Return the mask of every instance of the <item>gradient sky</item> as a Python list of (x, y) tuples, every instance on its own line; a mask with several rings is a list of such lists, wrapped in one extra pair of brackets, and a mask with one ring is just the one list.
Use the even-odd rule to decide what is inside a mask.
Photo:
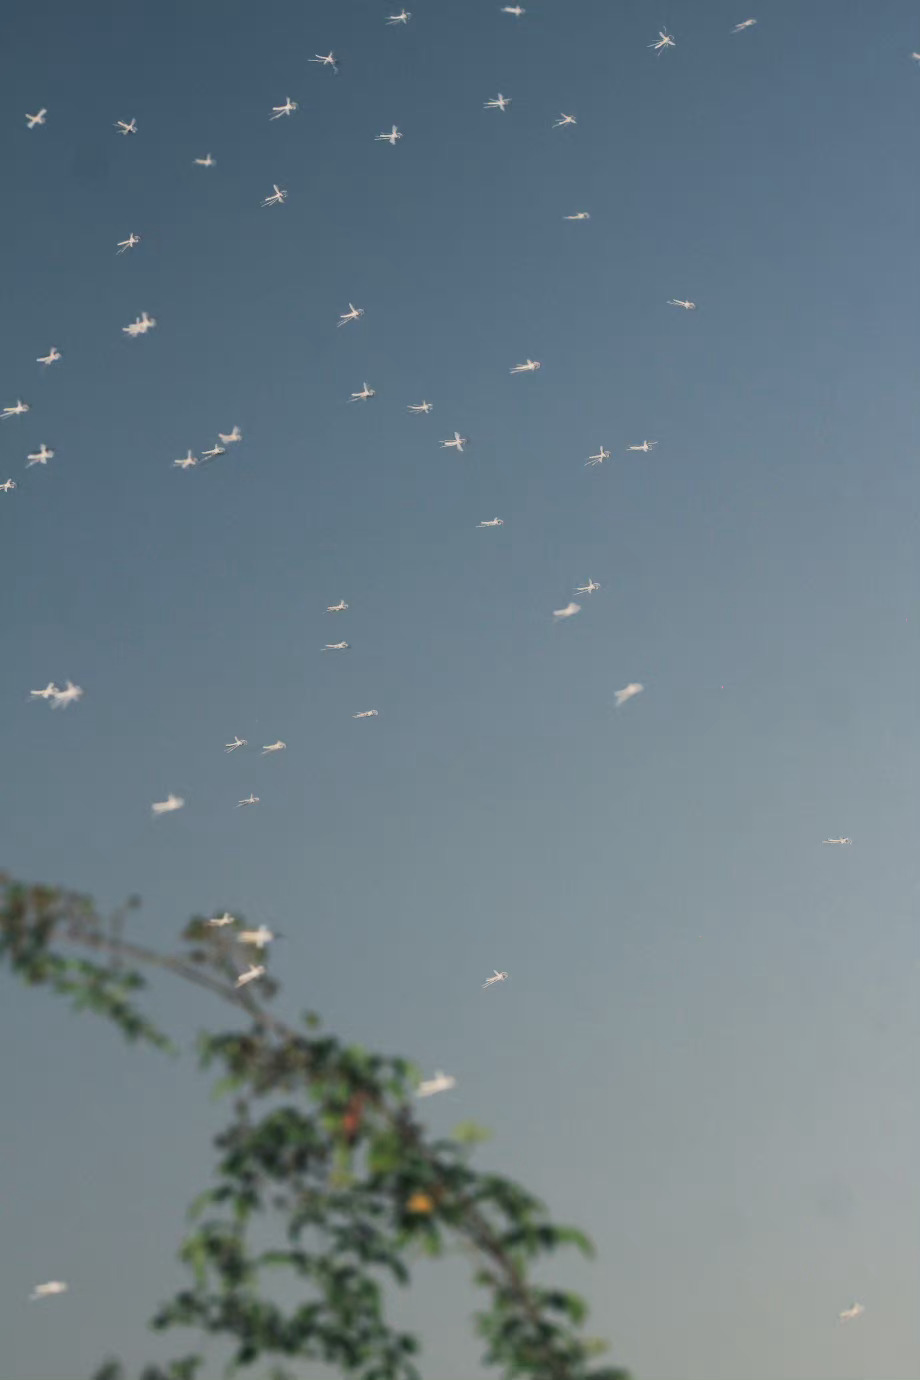
[[(273, 952), (284, 1014), (314, 1007), (339, 1034), (456, 1074), (459, 1088), (425, 1105), (438, 1132), (472, 1117), (495, 1132), (479, 1161), (515, 1175), (596, 1238), (595, 1265), (560, 1259), (553, 1274), (590, 1298), (591, 1325), (639, 1380), (909, 1380), (920, 1366), (917, 766), (917, 274), (920, 21), (909, 0), (529, 0), (523, 20), (501, 15), (498, 0), (413, 0), (408, 28), (386, 28), (389, 0), (10, 1), (0, 51), (4, 193), (0, 404), (26, 398), (33, 411), (0, 426), (0, 477), (20, 486), (0, 496), (2, 859), (15, 875), (89, 890), (105, 907), (140, 892), (134, 934), (167, 947), (190, 914), (231, 910), (289, 935)], [(127, 1049), (109, 1028), (7, 980), (2, 991), (0, 1331), (4, 1380), (74, 1380), (113, 1352), (133, 1366), (189, 1350), (189, 1336), (147, 1334), (146, 1319), (186, 1276), (175, 1260), (187, 1202), (210, 1181), (210, 1137), (228, 1115), (194, 1065)], [(466, 1380), (481, 1373), (464, 1266), (426, 1263), (398, 1316), (423, 1331), (426, 1380)], [(209, 997), (157, 982), (150, 1008), (180, 1034), (234, 1023)], [(237, 422), (244, 443), (197, 474), (170, 466)], [(28, 701), (29, 689), (71, 677), (86, 697), (62, 714)], [(568, 623), (551, 617), (589, 577), (603, 586)], [(26, 1304), (35, 1282), (68, 1279), (66, 1298)], [(149, 805), (173, 790), (188, 800), (183, 812), (152, 821)], [(136, 342), (120, 328), (146, 309), (160, 324)], [(457, 427), (473, 441), (463, 457), (438, 447)], [(614, 691), (635, 679), (646, 693), (615, 711)], [(41, 441), (57, 450), (47, 469), (23, 467)], [(678, 46), (658, 56), (647, 47), (665, 24)], [(285, 207), (260, 208), (274, 181), (290, 191)], [(395, 121), (406, 135), (395, 149), (372, 140)], [(288, 94), (301, 104), (291, 120), (267, 119)], [(365, 406), (345, 403), (366, 378), (378, 395)], [(45, 373), (32, 361), (54, 344), (64, 359)], [(341, 74), (306, 63), (334, 46)], [(28, 133), (22, 115), (45, 105), (48, 125)], [(843, 1327), (836, 1314), (858, 1298), (866, 1315)], [(544, 365), (535, 377), (508, 376), (529, 355)], [(480, 990), (492, 966), (510, 971), (507, 985)], [(513, 102), (506, 114), (481, 109), (501, 89)], [(112, 122), (135, 116), (138, 137), (118, 138)], [(263, 761), (257, 748), (280, 737), (288, 752)], [(584, 467), (600, 444), (614, 452), (602, 469)], [(367, 316), (337, 331), (349, 300)]]

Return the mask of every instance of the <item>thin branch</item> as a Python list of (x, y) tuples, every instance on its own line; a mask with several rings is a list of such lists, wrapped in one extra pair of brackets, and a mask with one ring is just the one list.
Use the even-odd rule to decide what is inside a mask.
[(297, 1039), (297, 1033), (262, 1008), (249, 991), (235, 987), (210, 976), (182, 959), (158, 953), (145, 947), (118, 939), (113, 940), (99, 933), (71, 929), (66, 937), (74, 942), (113, 954), (130, 957), (138, 961), (165, 969), (246, 1010), (258, 1023), (266, 1026), (284, 1038)]

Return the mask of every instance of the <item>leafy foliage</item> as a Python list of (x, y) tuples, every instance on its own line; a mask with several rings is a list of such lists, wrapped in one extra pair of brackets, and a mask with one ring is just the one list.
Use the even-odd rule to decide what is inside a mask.
[[(603, 1344), (580, 1334), (587, 1309), (577, 1294), (536, 1285), (531, 1271), (548, 1253), (572, 1244), (588, 1256), (592, 1245), (580, 1231), (552, 1224), (542, 1203), (513, 1181), (472, 1167), (473, 1146), (488, 1135), (472, 1122), (458, 1127), (451, 1138), (431, 1142), (413, 1113), (418, 1070), (407, 1061), (364, 1051), (321, 1032), (318, 1016), (305, 1012), (299, 1029), (288, 1026), (267, 1009), (278, 985), (266, 976), (258, 993), (233, 987), (241, 954), (236, 927), (224, 930), (195, 917), (182, 934), (186, 949), (177, 956), (159, 954), (125, 941), (122, 928), (131, 903), (105, 923), (87, 898), (55, 888), (23, 885), (0, 874), (0, 960), (29, 985), (43, 985), (113, 1022), (127, 1039), (174, 1052), (172, 1043), (132, 1002), (146, 981), (136, 965), (160, 966), (221, 996), (250, 1018), (246, 1029), (199, 1036), (200, 1065), (219, 1072), (214, 1094), (236, 1093), (233, 1119), (217, 1138), (216, 1182), (195, 1199), (189, 1211), (191, 1230), (179, 1249), (191, 1283), (156, 1311), (153, 1328), (190, 1327), (233, 1340), (235, 1369), (269, 1358), (321, 1361), (358, 1380), (418, 1380), (418, 1340), (387, 1322), (384, 1293), (388, 1281), (405, 1287), (419, 1258), (460, 1245), (474, 1260), (474, 1279), (488, 1297), (475, 1322), (486, 1345), (484, 1360), (508, 1380), (629, 1380), (624, 1370), (592, 1366)], [(204, 1358), (198, 1354), (142, 1370), (140, 1380), (194, 1380)], [(268, 1291), (279, 1270), (296, 1280), (300, 1302), (288, 1312), (270, 1299)], [(283, 1239), (272, 1249), (259, 1251), (251, 1241), (255, 1222), (283, 1220)], [(105, 954), (105, 964), (66, 956), (59, 950), (70, 943)], [(126, 1380), (122, 1365), (110, 1359), (92, 1380)], [(291, 1098), (257, 1116), (259, 1099)], [(274, 1367), (267, 1380), (293, 1380), (293, 1371)]]

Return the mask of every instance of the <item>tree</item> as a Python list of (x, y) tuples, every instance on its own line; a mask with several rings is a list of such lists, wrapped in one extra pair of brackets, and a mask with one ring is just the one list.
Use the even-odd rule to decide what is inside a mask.
[[(322, 1032), (318, 1016), (304, 1012), (300, 1029), (285, 1024), (267, 1008), (279, 986), (268, 974), (254, 987), (235, 988), (238, 925), (220, 929), (195, 916), (182, 932), (183, 949), (177, 956), (157, 953), (124, 940), (124, 925), (136, 898), (105, 920), (89, 898), (55, 887), (22, 884), (0, 873), (0, 961), (29, 986), (43, 986), (110, 1020), (130, 1042), (142, 1041), (176, 1055), (172, 1042), (134, 1003), (146, 983), (139, 966), (157, 967), (205, 988), (240, 1009), (249, 1021), (247, 1029), (198, 1036), (200, 1063), (220, 1070), (217, 1091), (235, 1093), (233, 1121), (217, 1136), (216, 1185), (199, 1194), (188, 1211), (192, 1226), (179, 1251), (192, 1276), (188, 1286), (159, 1308), (150, 1325), (157, 1331), (180, 1325), (233, 1339), (233, 1369), (276, 1358), (322, 1361), (359, 1380), (419, 1380), (417, 1338), (394, 1329), (386, 1319), (381, 1282), (410, 1283), (410, 1264), (459, 1246), (472, 1261), (474, 1279), (488, 1297), (475, 1322), (486, 1345), (484, 1360), (507, 1380), (629, 1380), (625, 1371), (593, 1365), (605, 1344), (581, 1335), (587, 1308), (577, 1294), (536, 1284), (531, 1273), (542, 1257), (567, 1244), (591, 1255), (591, 1243), (576, 1229), (553, 1224), (539, 1200), (509, 1179), (473, 1168), (473, 1147), (484, 1135), (474, 1124), (457, 1128), (450, 1139), (430, 1140), (412, 1111), (419, 1071), (406, 1061), (365, 1051)], [(261, 1287), (264, 1275), (279, 1268), (294, 1273), (303, 1287), (303, 1302), (286, 1314)], [(192, 1353), (165, 1366), (146, 1366), (139, 1380), (194, 1380), (204, 1357)], [(255, 1250), (248, 1229), (266, 1214), (281, 1215), (286, 1231), (274, 1250)], [(93, 1380), (125, 1380), (121, 1363), (110, 1359), (96, 1373)], [(294, 1380), (294, 1372), (276, 1364), (269, 1380)], [(74, 948), (94, 951), (101, 961), (67, 954)], [(276, 1104), (259, 1116), (256, 1104), (270, 1096)]]

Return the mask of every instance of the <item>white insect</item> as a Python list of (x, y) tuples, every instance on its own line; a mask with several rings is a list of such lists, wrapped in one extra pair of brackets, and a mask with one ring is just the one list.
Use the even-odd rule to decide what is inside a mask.
[(264, 965), (250, 965), (248, 969), (238, 977), (234, 985), (236, 988), (240, 988), (257, 979), (264, 975), (266, 970)]
[(374, 137), (376, 141), (388, 142), (391, 146), (395, 146), (396, 142), (404, 136), (394, 123), (390, 132), (383, 132)]
[(325, 644), (322, 650), (344, 650), (349, 649), (349, 645), (346, 640), (335, 644)]
[(225, 752), (230, 753), (240, 748), (240, 747), (248, 745), (248, 740), (241, 739), (238, 734), (230, 744), (225, 745)]
[(408, 405), (407, 409), (410, 413), (417, 414), (429, 414), (433, 409), (433, 404), (427, 401), (423, 401), (421, 404), (415, 405)]
[(184, 807), (185, 800), (182, 798), (170, 793), (165, 801), (157, 802), (153, 803), (151, 808), (154, 816), (160, 816), (170, 812), (176, 811)]
[(318, 63), (322, 65), (331, 66), (333, 71), (337, 73), (338, 69), (336, 60), (332, 51), (325, 55), (316, 54), (313, 59), (308, 60), (312, 63)]
[(141, 237), (132, 232), (126, 240), (117, 243), (117, 253), (122, 254), (133, 247), (140, 242)]
[(45, 1283), (37, 1285), (29, 1297), (31, 1301), (65, 1293), (68, 1289), (68, 1283), (61, 1281), (49, 1281)]
[(260, 803), (260, 798), (251, 793), (250, 797), (240, 800), (237, 804), (237, 808), (250, 805), (254, 805)]
[(847, 837), (840, 837), (838, 838), (828, 838), (822, 841), (824, 844), (837, 845), (852, 845), (852, 840)]
[(366, 400), (374, 396), (376, 390), (370, 389), (365, 380), (362, 391), (357, 392), (353, 392), (350, 397), (349, 401)]
[(488, 528), (501, 526), (505, 521), (498, 517), (496, 517), (490, 520), (484, 520), (477, 524), (477, 528)]
[(242, 434), (238, 425), (235, 425), (229, 434), (218, 433), (218, 438), (221, 443), (225, 445), (238, 442), (242, 439)]
[(72, 682), (69, 679), (64, 690), (59, 690), (52, 698), (52, 709), (57, 709), (66, 707), (70, 704), (79, 701), (82, 697), (84, 693), (83, 689)]
[(38, 464), (46, 465), (48, 460), (54, 457), (55, 452), (43, 443), (38, 451), (27, 456), (27, 464), (26, 469)]
[(652, 441), (644, 440), (642, 444), (631, 445), (627, 447), (627, 451), (632, 451), (648, 453), (657, 445), (657, 441)]
[(601, 464), (611, 456), (611, 452), (601, 447), (598, 453), (589, 457), (586, 462), (586, 466), (596, 466)]
[(577, 614), (581, 609), (581, 605), (571, 600), (564, 608), (553, 611), (553, 617), (558, 620), (567, 619)]
[(251, 944), (260, 950), (273, 941), (276, 937), (272, 931), (261, 924), (257, 930), (244, 930), (239, 933), (238, 938), (240, 942)]
[(564, 219), (570, 221), (581, 221), (590, 219), (590, 213), (581, 210), (580, 212), (565, 216)]
[(23, 402), (20, 398), (15, 405), (3, 407), (0, 419), (5, 419), (10, 417), (24, 414), (30, 410), (30, 405)]
[(504, 6), (501, 8), (501, 12), (520, 17), (527, 12), (519, 4), (514, 6)]
[(647, 46), (659, 52), (667, 48), (676, 46), (674, 38), (664, 31), (659, 31), (659, 37), (658, 41)]
[(459, 453), (463, 453), (464, 445), (468, 443), (468, 438), (462, 437), (459, 432), (455, 431), (453, 440), (443, 440), (441, 443), (442, 448), (455, 448)]
[(64, 690), (59, 690), (52, 698), (52, 709), (56, 709), (63, 708), (72, 703), (79, 701), (82, 697), (84, 693), (83, 689), (72, 682), (69, 679)]
[(841, 1321), (848, 1321), (854, 1319), (864, 1313), (865, 1309), (863, 1305), (855, 1301), (853, 1305), (839, 1313), (839, 1317)]
[(144, 334), (157, 325), (156, 319), (151, 317), (145, 311), (132, 324), (123, 328), (123, 332), (135, 337)]
[(287, 745), (281, 740), (277, 740), (276, 742), (270, 745), (263, 745), (262, 755), (264, 755), (285, 750)]
[(56, 347), (52, 346), (47, 355), (43, 357), (37, 357), (36, 361), (44, 366), (48, 366), (54, 362), (61, 359), (61, 354)]
[(442, 1070), (436, 1070), (434, 1077), (419, 1084), (416, 1095), (420, 1098), (428, 1097), (443, 1091), (450, 1090), (456, 1086), (456, 1077), (446, 1075)]
[(553, 123), (553, 128), (557, 128), (569, 125), (576, 125), (577, 123), (576, 118), (572, 115), (562, 113), (558, 119)]
[(283, 116), (288, 116), (298, 108), (298, 103), (291, 100), (291, 98), (287, 96), (286, 101), (283, 105), (272, 108), (273, 113), (270, 119), (275, 120), (279, 119)]
[(404, 8), (398, 14), (389, 16), (387, 20), (387, 25), (406, 24), (411, 17), (411, 13)]
[(364, 315), (364, 309), (358, 308), (349, 302), (349, 311), (341, 314), (337, 324), (341, 327), (351, 321), (355, 321)]
[(736, 24), (731, 31), (733, 33), (738, 33), (757, 24), (757, 19), (751, 18)]
[(911, 58), (919, 63), (920, 63), (920, 52), (911, 52)]
[(197, 165), (210, 168), (216, 166), (216, 161), (210, 152), (204, 158), (196, 157), (193, 162)]
[(340, 600), (336, 605), (327, 606), (327, 611), (331, 613), (337, 613), (345, 611), (350, 607), (344, 600)]
[(208, 925), (212, 927), (223, 927), (235, 923), (235, 918), (229, 912), (225, 912), (222, 916), (212, 918), (207, 921)]
[(201, 458), (202, 463), (209, 461), (222, 455), (226, 454), (226, 449), (221, 446), (214, 446), (203, 452)]
[(17, 487), (16, 483), (10, 478), (2, 484), (0, 484), (0, 492), (10, 492)]
[(669, 299), (667, 304), (676, 306), (688, 310), (696, 309), (696, 305), (694, 302), (684, 299)]
[(512, 374), (520, 374), (526, 372), (534, 372), (541, 368), (541, 363), (528, 358), (525, 363), (514, 367), (509, 372)]
[(42, 108), (37, 114), (33, 115), (26, 113), (25, 117), (27, 121), (29, 130), (33, 129), (37, 126), (45, 124), (45, 118), (47, 114), (47, 108)]
[(59, 693), (58, 688), (54, 682), (49, 682), (47, 686), (42, 690), (34, 690), (30, 691), (31, 698), (49, 700)]
[(192, 467), (197, 466), (198, 460), (189, 448), (185, 457), (173, 461), (173, 466), (185, 469)]
[(121, 120), (116, 121), (114, 126), (122, 134), (126, 136), (130, 134), (137, 134), (136, 118), (132, 118), (130, 122), (126, 122)]
[(378, 716), (378, 712), (375, 708), (371, 710), (365, 711), (358, 713), (352, 715), (353, 719), (360, 719)]
[(484, 104), (484, 109), (498, 109), (504, 112), (511, 102), (511, 98), (506, 98), (499, 92), (497, 97), (493, 99), (487, 100)]
[(630, 683), (622, 689), (615, 692), (615, 697), (616, 707), (619, 707), (633, 697), (643, 691), (644, 687), (641, 683)]
[(84, 696), (80, 686), (74, 686), (73, 680), (69, 680), (65, 687), (51, 698), (51, 709), (65, 709), (70, 704), (74, 704)]
[(287, 190), (279, 188), (277, 184), (273, 184), (273, 193), (264, 199), (261, 203), (263, 207), (278, 204), (283, 204), (287, 196)]
[(493, 970), (493, 975), (482, 984), (483, 989), (500, 982), (507, 980), (509, 975), (505, 972), (497, 970)]
[(590, 594), (601, 588), (600, 584), (590, 579), (585, 586), (579, 587), (574, 592), (578, 594)]

